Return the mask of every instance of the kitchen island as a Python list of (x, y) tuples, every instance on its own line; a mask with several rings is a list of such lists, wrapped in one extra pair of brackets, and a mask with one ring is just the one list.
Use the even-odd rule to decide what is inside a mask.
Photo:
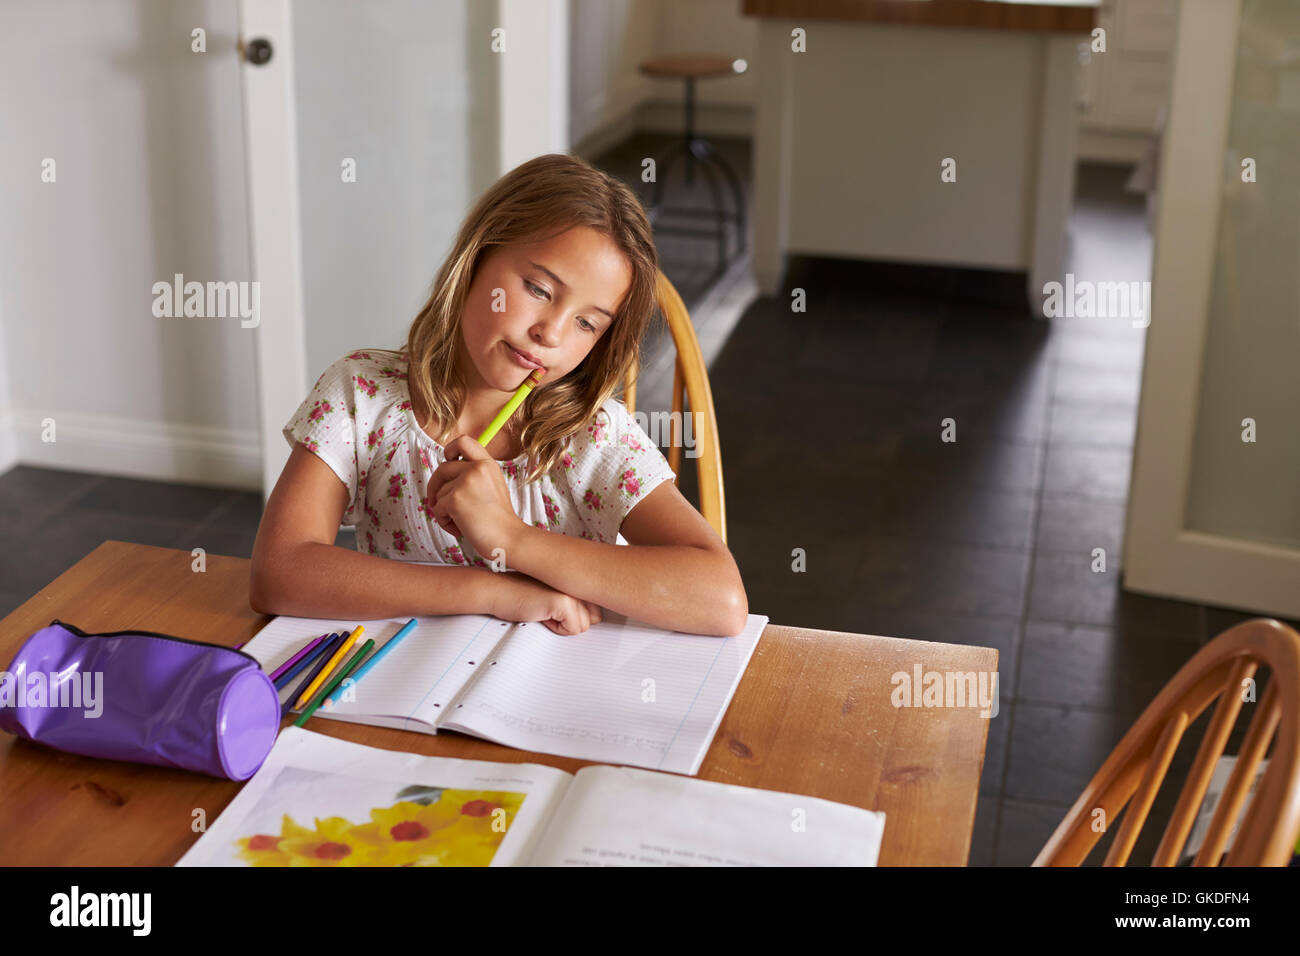
[(769, 296), (781, 291), (789, 253), (797, 253), (1026, 272), (1029, 301), (1041, 302), (1044, 283), (1063, 280), (1067, 220), (1072, 202), (1079, 95), (1079, 45), (1088, 42), (1097, 18), (1097, 1), (1024, 3), (993, 0), (742, 0), (742, 12), (759, 20), (757, 68), (759, 87), (754, 146), (754, 270), (760, 289)]

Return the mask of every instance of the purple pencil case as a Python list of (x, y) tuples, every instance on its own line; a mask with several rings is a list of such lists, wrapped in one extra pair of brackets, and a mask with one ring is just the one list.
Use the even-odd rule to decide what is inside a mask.
[(232, 648), (146, 631), (121, 631), (91, 635), (58, 619), (30, 636), (0, 678), (0, 729), (62, 751), (95, 757), (179, 768), (240, 781), (253, 775), (267, 757), (278, 733), (281, 716), (277, 691), (255, 658)]

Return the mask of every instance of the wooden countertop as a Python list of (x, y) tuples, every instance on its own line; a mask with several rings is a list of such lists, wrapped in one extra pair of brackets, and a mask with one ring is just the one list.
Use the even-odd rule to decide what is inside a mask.
[(1024, 3), (995, 0), (742, 0), (742, 14), (748, 16), (805, 19), (822, 19), (929, 26), (978, 28), (1038, 32), (1088, 33), (1096, 26), (1100, 0), (1071, 0)]

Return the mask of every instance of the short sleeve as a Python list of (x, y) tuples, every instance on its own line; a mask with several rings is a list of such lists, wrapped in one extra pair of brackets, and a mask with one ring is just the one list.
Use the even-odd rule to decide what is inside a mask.
[(623, 521), (635, 506), (662, 482), (675, 480), (675, 475), (663, 454), (621, 402), (611, 398), (604, 405), (594, 421), (575, 436), (570, 451), (574, 463), (573, 490), (576, 505), (584, 525), (596, 540), (613, 543), (617, 540)]
[(291, 448), (299, 441), (328, 466), (348, 488), (348, 506), (342, 518), (344, 524), (356, 523), (359, 476), (367, 472), (368, 464), (364, 443), (358, 443), (357, 436), (365, 427), (365, 423), (357, 421), (366, 411), (357, 405), (364, 393), (354, 385), (354, 364), (348, 356), (332, 363), (318, 379), (310, 393), (283, 429), (283, 433)]

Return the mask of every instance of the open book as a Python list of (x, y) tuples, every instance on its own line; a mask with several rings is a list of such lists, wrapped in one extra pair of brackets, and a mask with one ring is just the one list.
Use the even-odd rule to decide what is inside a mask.
[[(316, 716), (436, 734), (441, 729), (457, 731), (519, 749), (694, 775), (701, 763), (769, 618), (750, 614), (745, 630), (735, 637), (721, 638), (672, 632), (631, 621), (606, 611), (604, 620), (578, 635), (559, 636), (540, 623), (509, 623), (487, 615), (455, 615), (420, 618), (415, 628), (361, 680), (346, 688), (333, 706), (318, 708)], [(278, 616), (242, 648), (270, 672), (318, 635), (365, 625), (362, 639), (375, 638), (377, 650), (409, 620), (345, 621)], [(283, 703), (298, 682), (295, 678), (280, 694)]]
[(266, 762), (178, 864), (182, 866), (581, 865), (876, 865), (883, 833), (884, 814), (809, 796), (749, 788), (624, 767), (589, 766), (572, 775), (548, 766), (429, 757), (372, 748), (290, 726), (282, 731)]

